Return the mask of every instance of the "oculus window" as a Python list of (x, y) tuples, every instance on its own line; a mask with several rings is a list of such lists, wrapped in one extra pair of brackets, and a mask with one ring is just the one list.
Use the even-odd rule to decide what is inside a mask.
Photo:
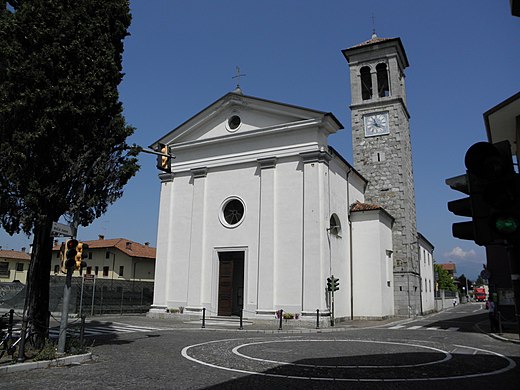
[(242, 122), (240, 116), (236, 115), (232, 115), (232, 116), (228, 118), (227, 125), (227, 129), (232, 132), (237, 131), (240, 126)]
[(245, 214), (245, 206), (242, 200), (236, 197), (232, 197), (225, 200), (222, 205), (220, 214), (219, 218), (222, 224), (227, 227), (231, 228), (240, 225), (244, 218)]

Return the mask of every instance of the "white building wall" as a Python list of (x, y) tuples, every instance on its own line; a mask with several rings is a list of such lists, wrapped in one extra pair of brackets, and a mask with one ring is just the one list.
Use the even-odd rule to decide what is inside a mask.
[(302, 308), (303, 290), (302, 278), (303, 272), (303, 264), (302, 260), (303, 252), (303, 171), (300, 167), (302, 163), (299, 155), (291, 158), (278, 161), (276, 167), (275, 221), (273, 226), (275, 247), (275, 268), (273, 269), (274, 301), (273, 309), (282, 309), (289, 312), (300, 313)]
[[(366, 181), (345, 162), (327, 149), (327, 135), (337, 130), (337, 122), (331, 122), (329, 117), (280, 122), (280, 111), (299, 109), (285, 107), (277, 108), (275, 117), (257, 113), (250, 107), (240, 107), (243, 124), (239, 131), (229, 133), (225, 124), (230, 111), (207, 112), (208, 116), (190, 120), (162, 141), (171, 144), (175, 159), (172, 166), (173, 180), (162, 184), (159, 222), (156, 281), (154, 303), (156, 309), (184, 306), (186, 312), (197, 312), (206, 307), (210, 316), (218, 312), (219, 251), (244, 251), (244, 316), (272, 315), (276, 309), (315, 316), (316, 309), (325, 314), (330, 309), (325, 279), (332, 274), (340, 280), (340, 289), (335, 295), (336, 318), (351, 316), (351, 269), (354, 268), (357, 316), (379, 318), (393, 313), (393, 294), (382, 296), (387, 288), (386, 250), (391, 249), (390, 222), (379, 211), (367, 221), (359, 221), (359, 231), (352, 234), (354, 263), (350, 260), (351, 238), (348, 218), (350, 205), (357, 201), (363, 202)], [(240, 198), (245, 206), (245, 216), (240, 224), (231, 228), (224, 226), (219, 218), (223, 205), (230, 196)], [(341, 223), (341, 234), (333, 237), (329, 231), (331, 214), (336, 214)], [(262, 124), (269, 127), (255, 129)]]
[(335, 292), (335, 318), (345, 318), (350, 317), (351, 311), (350, 288), (350, 274), (351, 270), (350, 255), (350, 228), (348, 218), (348, 212), (350, 200), (350, 195), (349, 191), (352, 192), (352, 187), (346, 179), (352, 180), (353, 174), (349, 174), (349, 168), (335, 157), (329, 164), (330, 195), (329, 197), (328, 228), (330, 228), (330, 219), (333, 214), (338, 218), (341, 228), (337, 234), (331, 234), (329, 229), (327, 233), (330, 268), (328, 275), (334, 275), (335, 278), (339, 278), (339, 290)]
[(421, 280), (421, 294), (422, 314), (427, 314), (433, 312), (435, 309), (435, 302), (434, 293), (435, 287), (433, 259), (433, 248), (420, 239), (419, 240), (419, 256)]
[(389, 218), (378, 210), (363, 212), (355, 212), (352, 216), (353, 225), (352, 238), (354, 243), (353, 250), (353, 318), (380, 318), (393, 315), (394, 311), (393, 290), (393, 277), (388, 285), (389, 271), (389, 262), (391, 262), (392, 241), (391, 234), (391, 222)]

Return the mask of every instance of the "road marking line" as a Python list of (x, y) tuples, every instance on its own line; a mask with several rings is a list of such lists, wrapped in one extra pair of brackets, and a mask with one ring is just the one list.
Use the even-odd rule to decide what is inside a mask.
[[(294, 375), (290, 376), (291, 379), (300, 380), (330, 381), (332, 379), (339, 382), (414, 382), (458, 380), (463, 379), (495, 375), (504, 373), (516, 367), (516, 363), (507, 356), (492, 351), (461, 345), (454, 345), (456, 351), (459, 348), (496, 356), (507, 361), (508, 365), (498, 370), (481, 372), (471, 374), (425, 377), (401, 377), (394, 378), (380, 377), (352, 378), (336, 377), (332, 378), (329, 376), (324, 377), (316, 376), (311, 377)], [(223, 366), (201, 360), (190, 355), (189, 350), (194, 348), (226, 342), (242, 342), (244, 339), (227, 339), (225, 340), (215, 340), (187, 346), (182, 349), (181, 354), (183, 357), (191, 361), (205, 366), (228, 371), (266, 377), (284, 378), (288, 378), (288, 375), (271, 373), (263, 371), (256, 371), (230, 367)], [(243, 355), (237, 352), (240, 347), (271, 342), (280, 342), (275, 340), (270, 341), (258, 342), (238, 345), (231, 351), (238, 356)], [(451, 353), (436, 348), (404, 343), (394, 343), (397, 344), (408, 345), (423, 348), (429, 348), (440, 352), (451, 357)], [(323, 342), (326, 340), (293, 340), (302, 342), (309, 341)], [(340, 341), (361, 342), (364, 342), (360, 340), (342, 340)], [(282, 362), (289, 365), (298, 366), (298, 364)], [(244, 355), (245, 358), (255, 360), (257, 359)], [(388, 342), (383, 342), (374, 341), (372, 342), (391, 344)], [(328, 369), (332, 366), (324, 366)], [(331, 340), (330, 341), (336, 342), (339, 340)], [(344, 368), (349, 366), (340, 366)], [(356, 369), (356, 366), (351, 367)], [(383, 367), (388, 369), (388, 366)]]
[(120, 326), (128, 328), (142, 329), (157, 330), (164, 330), (164, 328), (160, 328), (144, 326), (134, 325), (122, 323), (114, 322), (112, 323), (116, 325), (116, 326)]
[(413, 327), (409, 327), (408, 330), (416, 330), (422, 328), (422, 326), (411, 326)]
[(406, 327), (403, 325), (397, 325), (395, 326), (387, 328), (390, 329), (398, 329)]

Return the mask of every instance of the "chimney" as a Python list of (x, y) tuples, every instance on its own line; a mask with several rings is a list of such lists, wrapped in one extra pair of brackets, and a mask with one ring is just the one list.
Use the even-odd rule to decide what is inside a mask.
[(132, 250), (132, 242), (128, 241), (126, 243), (126, 249), (128, 250)]
[(54, 241), (54, 246), (58, 246), (59, 241), (56, 239)]
[(22, 253), (25, 253), (26, 249), (25, 247), (22, 247), (21, 250)]
[(149, 242), (145, 242), (144, 245), (147, 247), (149, 247), (150, 243)]
[(98, 235), (98, 239), (100, 240), (104, 240), (105, 236), (104, 238), (104, 235), (100, 235), (102, 234)]

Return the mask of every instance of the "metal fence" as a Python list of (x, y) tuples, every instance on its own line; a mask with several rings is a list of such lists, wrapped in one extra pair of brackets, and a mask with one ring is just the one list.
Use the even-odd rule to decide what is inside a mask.
[[(88, 316), (107, 314), (140, 313), (147, 312), (153, 302), (153, 282), (98, 279), (72, 278), (69, 308), (69, 313), (84, 314)], [(22, 310), (24, 305), (26, 289), (24, 284), (1, 283), (0, 288), (0, 309), (7, 310), (11, 309)], [(49, 295), (49, 312), (61, 312), (65, 280), (65, 277), (51, 276)]]

